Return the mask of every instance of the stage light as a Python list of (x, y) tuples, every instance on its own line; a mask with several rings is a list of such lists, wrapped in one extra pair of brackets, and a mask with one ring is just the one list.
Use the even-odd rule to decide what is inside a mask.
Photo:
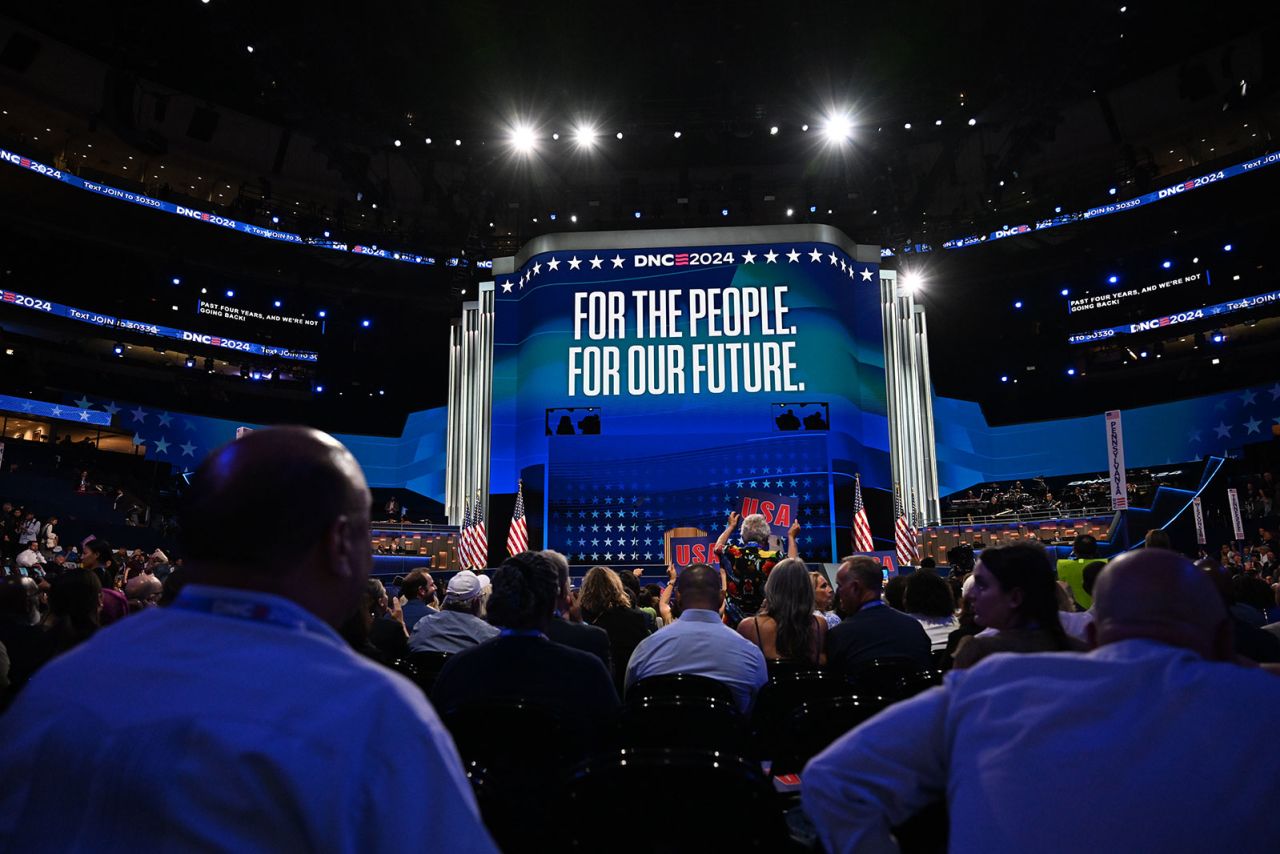
[(904, 129), (909, 130), (913, 129), (912, 128), (912, 124), (910, 122), (906, 122), (905, 124), (904, 122)]
[(616, 133), (616, 138), (621, 141), (624, 137), (624, 133), (620, 131)]
[(1172, 261), (1170, 260), (1163, 261), (1161, 266), (1165, 269), (1170, 269), (1172, 266)]
[(1141, 351), (1139, 355), (1141, 359), (1142, 358), (1147, 358), (1148, 356), (1148, 352), (1146, 351)]
[(557, 219), (557, 214), (553, 212), (549, 214), (549, 220), (554, 221)]
[(1239, 281), (1241, 277), (1238, 273), (1232, 276), (1233, 280), (1234, 281)]
[(673, 138), (678, 139), (682, 138), (682, 132), (678, 130), (673, 132)]
[(1067, 297), (1068, 296), (1070, 292), (1068, 288), (1063, 288), (1060, 292), (1060, 293), (1063, 297)]
[(1211, 365), (1216, 365), (1220, 364), (1220, 358), (1215, 357), (1211, 361)]
[(120, 343), (116, 343), (113, 347), (113, 353), (118, 356), (122, 356), (124, 351), (124, 346)]
[(368, 328), (371, 326), (371, 322), (368, 318), (361, 321), (361, 326), (364, 328)]
[(283, 305), (282, 304), (281, 300), (275, 300), (273, 304), (275, 308), (279, 308)]
[(234, 298), (235, 294), (234, 290), (228, 289), (225, 293), (226, 297), (229, 298)]
[(576, 214), (571, 214), (570, 219), (571, 223), (576, 223), (578, 219)]
[(402, 146), (402, 141), (399, 139), (395, 139), (393, 143), (395, 147), (399, 148), (400, 147)]
[(247, 52), (251, 54), (254, 52), (254, 46), (250, 44), (246, 46)]
[(1220, 344), (1226, 340), (1226, 335), (1220, 331), (1214, 330), (1210, 336), (1211, 343)]
[(1194, 264), (1198, 264), (1200, 260), (1198, 256), (1194, 256), (1192, 262)]
[(1068, 368), (1066, 372), (1068, 376), (1075, 376), (1076, 372), (1077, 371), (1073, 368)]
[(792, 217), (794, 213), (794, 209), (792, 208), (787, 208), (786, 211), (786, 216), (788, 217)]
[(1228, 243), (1223, 246), (1223, 251), (1226, 252), (1231, 252), (1233, 248), (1232, 244)]
[(318, 317), (321, 318), (327, 318), (327, 311), (322, 309), (317, 312)]
[(976, 118), (969, 118), (967, 124), (971, 127), (976, 126), (977, 123)]
[(1118, 275), (1112, 275), (1107, 278), (1108, 283), (1114, 285), (1118, 283), (1119, 279)]
[(432, 143), (432, 138), (428, 137), (426, 137), (424, 141), (426, 145), (431, 145)]
[(176, 286), (181, 284), (181, 278), (176, 276), (171, 279), (171, 283)]
[(852, 132), (852, 123), (846, 114), (834, 114), (827, 117), (823, 129), (823, 133), (827, 141), (832, 144), (840, 144), (848, 140)]
[[(279, 220), (278, 216), (273, 215), (271, 218), (272, 223), (274, 224), (278, 224)], [(374, 206), (376, 209), (376, 204)]]
[(730, 214), (728, 208), (722, 208), (720, 213), (722, 217), (726, 217)]
[(809, 212), (812, 213), (816, 213), (817, 209), (816, 205), (811, 205), (809, 208)]
[(510, 143), (518, 152), (527, 154), (533, 152), (536, 142), (536, 137), (532, 128), (525, 124), (521, 123), (515, 125), (510, 136)]
[(1001, 383), (1007, 383), (1009, 379), (1010, 378), (1006, 375), (1002, 375), (1000, 379)]
[(596, 142), (598, 134), (597, 130), (593, 126), (585, 125), (580, 127), (576, 130), (574, 138), (579, 147), (586, 148), (590, 148), (594, 146)]
[(909, 294), (913, 295), (919, 292), (923, 284), (923, 277), (913, 272), (902, 271), (901, 279), (901, 283), (904, 290)]
[(1013, 304), (1015, 309), (1023, 309), (1023, 301), (1017, 299)]
[(378, 392), (379, 396), (383, 396), (385, 395), (385, 391), (380, 389)]
[(207, 288), (202, 287), (200, 292), (203, 295), (207, 294)]
[(455, 146), (459, 148), (462, 144), (462, 143), (461, 139), (455, 139)]
[(1054, 211), (1056, 213), (1061, 213), (1062, 208), (1060, 207), (1062, 206), (1055, 206)]
[(330, 236), (330, 231), (326, 230), (323, 233), (323, 234), (325, 238), (329, 238), (331, 235)]
[(248, 377), (253, 381), (261, 380), (263, 375), (260, 369), (255, 368), (251, 369)]
[(633, 212), (633, 218), (638, 219), (642, 218), (641, 217), (641, 211), (637, 210)]
[(771, 126), (769, 131), (770, 135), (777, 135), (779, 131), (779, 127), (775, 125)]
[(190, 369), (195, 367), (196, 361), (195, 357), (191, 356), (187, 356), (184, 363), (186, 368)]
[(314, 386), (314, 391), (317, 393), (322, 393), (324, 390), (324, 386), (319, 384)]
[(1115, 187), (1111, 187), (1107, 190), (1109, 195), (1114, 195), (1117, 193), (1117, 189)]
[(1003, 179), (999, 180), (998, 185), (1002, 187), (1005, 186), (1005, 182)]
[(807, 124), (802, 124), (801, 128), (802, 132), (807, 132), (809, 129), (809, 125)]
[(935, 121), (935, 126), (939, 127), (942, 125), (942, 121), (943, 120), (939, 119)]

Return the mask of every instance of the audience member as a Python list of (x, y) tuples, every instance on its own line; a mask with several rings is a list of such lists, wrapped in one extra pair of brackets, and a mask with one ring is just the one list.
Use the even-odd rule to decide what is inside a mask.
[(411, 632), (416, 626), (417, 622), (434, 610), (436, 603), (437, 589), (433, 578), (428, 569), (418, 568), (411, 571), (404, 579), (400, 586), (400, 594), (405, 600), (402, 606), (403, 621), (406, 628)]
[(737, 627), (738, 633), (758, 646), (767, 661), (783, 661), (814, 665), (823, 664), (827, 625), (824, 618), (815, 614), (815, 602), (813, 585), (804, 561), (788, 558), (776, 564), (765, 583), (765, 601), (759, 614), (744, 618)]
[(618, 571), (619, 580), (628, 598), (628, 607), (635, 613), (642, 617), (647, 633), (657, 629), (656, 614), (652, 615), (641, 608), (641, 600), (643, 593), (638, 577), (630, 572)]
[(49, 598), (50, 616), (46, 624), (49, 639), (55, 653), (67, 652), (89, 639), (101, 627), (102, 591), (96, 575), (86, 570), (80, 569), (66, 572), (50, 584)]
[[(404, 845), (403, 826), (382, 817), (416, 814), (428, 803), (434, 808), (432, 833), (418, 841), (427, 849), (493, 851), (452, 741), (415, 685), (357, 655), (332, 628), (356, 608), (371, 566), (368, 491), (356, 460), (332, 437), (305, 428), (268, 428), (251, 432), (216, 451), (199, 467), (184, 498), (182, 534), (192, 581), (169, 607), (146, 610), (48, 664), (19, 697), (6, 717), (6, 738), (0, 745), (0, 814), (6, 845), (14, 850), (80, 850), (102, 847), (142, 851), (196, 848), (227, 850), (394, 850)], [(72, 570), (58, 581), (78, 584), (92, 572)], [(261, 524), (272, 519), (272, 537), (262, 538)], [(66, 821), (66, 805), (76, 804), (76, 821)], [(124, 801), (146, 804), (143, 818)]]
[(924, 669), (931, 666), (931, 640), (920, 623), (915, 619), (888, 606), (882, 601), (883, 577), (881, 564), (872, 557), (856, 556), (844, 560), (837, 573), (837, 594), (844, 617), (840, 624), (828, 633), (826, 646), (827, 666), (833, 672), (846, 679), (852, 679), (863, 665), (875, 659), (892, 658), (908, 658)]
[[(1249, 797), (1237, 797), (1243, 768), (1274, 768), (1280, 761), (1280, 749), (1269, 716), (1240, 711), (1280, 708), (1280, 678), (1231, 664), (1231, 634), (1224, 607), (1210, 583), (1183, 557), (1163, 550), (1145, 549), (1120, 556), (1102, 572), (1097, 584), (1097, 618), (1090, 631), (1099, 648), (1088, 654), (998, 656), (976, 668), (948, 675), (945, 685), (893, 706), (847, 734), (810, 762), (803, 774), (803, 803), (828, 852), (897, 850), (889, 830), (929, 804), (945, 796), (950, 822), (948, 849), (956, 851), (1017, 852), (1259, 850), (1274, 836), (1274, 819), (1264, 804), (1277, 791), (1271, 783)], [(1049, 781), (1088, 781), (1069, 785), (1069, 799)], [(1205, 793), (1213, 793), (1213, 808), (1205, 809)]]
[(1054, 570), (1044, 546), (1033, 542), (1017, 542), (984, 549), (974, 572), (974, 608), (977, 621), (990, 631), (961, 640), (954, 656), (954, 668), (970, 667), (986, 656), (998, 652), (1042, 652), (1084, 649), (1084, 645), (1067, 635), (1060, 622)]
[(904, 594), (907, 582), (908, 575), (900, 574), (894, 574), (886, 581), (882, 581), (881, 595), (884, 603), (896, 611), (905, 613)]
[(125, 591), (131, 610), (135, 612), (148, 607), (155, 607), (163, 590), (163, 584), (152, 574), (147, 572), (128, 580), (126, 584)]
[(815, 600), (815, 614), (824, 618), (829, 628), (833, 628), (840, 623), (840, 618), (834, 610), (835, 591), (831, 586), (824, 572), (812, 571), (809, 575), (813, 585)]
[(733, 692), (738, 710), (745, 714), (751, 710), (757, 692), (768, 680), (766, 663), (760, 648), (723, 624), (720, 613), (725, 597), (721, 573), (705, 564), (695, 563), (680, 572), (674, 584), (680, 615), (674, 622), (649, 636), (637, 646), (626, 669), (625, 687), (628, 691), (638, 681), (653, 676), (681, 673), (704, 676), (725, 683)]
[(1168, 532), (1161, 528), (1154, 528), (1147, 531), (1144, 538), (1144, 547), (1149, 548), (1172, 549), (1171, 542)]
[(463, 570), (455, 575), (448, 583), (441, 610), (430, 612), (417, 623), (409, 637), (408, 646), (410, 651), (419, 652), (456, 653), (497, 637), (500, 631), (480, 618), (483, 589), (478, 576), (470, 570)]
[(549, 561), (558, 574), (558, 595), (555, 615), (548, 626), (547, 635), (552, 641), (596, 656), (604, 666), (607, 672), (612, 674), (614, 670), (609, 637), (605, 629), (584, 624), (571, 587), (568, 561), (564, 555), (553, 550), (545, 550), (539, 553)]
[(41, 552), (39, 544), (36, 540), (32, 540), (27, 545), (16, 557), (15, 562), (17, 567), (27, 570), (27, 574), (33, 577), (41, 577), (45, 574), (43, 568), (47, 560)]
[(0, 711), (24, 687), (33, 673), (52, 657), (54, 650), (50, 637), (39, 625), (42, 617), (39, 607), (40, 592), (36, 582), (30, 578), (10, 578), (0, 581), (0, 643), (4, 643), (10, 659), (9, 684), (8, 689), (0, 693)]
[(1235, 652), (1245, 660), (1260, 663), (1280, 663), (1280, 639), (1255, 624), (1256, 619), (1250, 620), (1249, 610), (1236, 608), (1231, 579), (1227, 571), (1211, 560), (1196, 561), (1195, 566), (1205, 572), (1218, 591), (1224, 606), (1228, 609), (1228, 617), (1232, 627)]
[(919, 570), (906, 577), (906, 585), (903, 592), (904, 611), (919, 622), (930, 639), (932, 652), (945, 651), (951, 632), (958, 627), (955, 611), (955, 604), (950, 585), (937, 573), (935, 567), (923, 567)]
[(117, 588), (117, 580), (123, 578), (118, 561), (110, 544), (103, 540), (95, 539), (86, 544), (80, 564), (81, 568), (93, 571), (100, 582), (102, 597), (101, 625), (109, 625), (128, 615), (129, 611), (127, 598), (120, 588), (124, 586), (122, 580)]
[(433, 689), (433, 702), (441, 709), (447, 711), (490, 700), (526, 700), (550, 711), (564, 724), (566, 737), (578, 740), (581, 747), (589, 748), (601, 744), (618, 706), (618, 696), (608, 672), (594, 656), (548, 640), (546, 632), (553, 618), (559, 586), (556, 568), (538, 552), (525, 552), (507, 559), (493, 575), (489, 620), (502, 629), (498, 637), (452, 655), (441, 671)]
[[(726, 526), (714, 545), (713, 552), (719, 559), (727, 579), (726, 595), (734, 621), (758, 611), (763, 599), (763, 587), (768, 574), (774, 565), (783, 557), (780, 551), (770, 547), (771, 529), (763, 514), (751, 514), (744, 518), (730, 511)], [(796, 537), (799, 531), (799, 523), (795, 522), (788, 531), (788, 557), (799, 557)], [(741, 520), (741, 544), (729, 544), (729, 539)]]
[(619, 573), (605, 567), (598, 566), (592, 568), (584, 578), (578, 604), (585, 623), (604, 629), (609, 637), (610, 654), (613, 665), (611, 675), (620, 694), (623, 688), (627, 664), (637, 645), (652, 632), (650, 626), (643, 613), (632, 607)]

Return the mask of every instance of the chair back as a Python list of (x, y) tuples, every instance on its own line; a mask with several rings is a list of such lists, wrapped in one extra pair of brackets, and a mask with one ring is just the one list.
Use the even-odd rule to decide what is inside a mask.
[(622, 709), (615, 742), (618, 748), (661, 748), (718, 750), (729, 755), (746, 757), (750, 755), (748, 731), (746, 723), (733, 704), (717, 698), (693, 696), (647, 697), (631, 700)]
[[(572, 850), (621, 852), (743, 850), (774, 852), (788, 850), (789, 837), (782, 808), (770, 783), (755, 763), (711, 751), (655, 749), (647, 750), (625, 750), (599, 755), (576, 767), (566, 785), (566, 813), (575, 819), (565, 824)], [(651, 798), (659, 792), (663, 803), (676, 806), (662, 812), (662, 819), (651, 828), (636, 828), (636, 804)]]
[(715, 679), (697, 674), (677, 673), (649, 677), (636, 682), (627, 692), (626, 701), (657, 697), (699, 697), (723, 700), (733, 705), (734, 701), (732, 691), (727, 685)]
[(856, 694), (865, 695), (891, 697), (898, 700), (899, 684), (904, 677), (914, 677), (924, 670), (914, 659), (902, 657), (886, 657), (868, 661), (856, 668), (849, 680)]
[(771, 677), (758, 694), (752, 716), (752, 726), (758, 757), (764, 759), (772, 759), (777, 749), (782, 731), (787, 727), (790, 714), (803, 703), (848, 694), (850, 690), (842, 681), (821, 671), (803, 671)]
[(439, 674), (451, 656), (449, 653), (431, 652), (410, 652), (402, 659), (408, 667), (398, 669), (410, 678), (429, 696)]
[(773, 776), (801, 772), (808, 761), (846, 733), (884, 709), (888, 704), (884, 699), (842, 696), (806, 701), (792, 711), (785, 726), (780, 732), (771, 770)]

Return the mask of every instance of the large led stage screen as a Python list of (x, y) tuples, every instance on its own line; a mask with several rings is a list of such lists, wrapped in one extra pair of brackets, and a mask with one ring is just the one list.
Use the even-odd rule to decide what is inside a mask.
[(663, 560), (663, 531), (689, 525), (717, 534), (743, 490), (760, 490), (797, 499), (802, 553), (807, 560), (829, 561), (848, 550), (848, 521), (840, 512), (859, 472), (865, 488), (890, 488), (878, 248), (858, 245), (834, 228), (797, 226), (551, 235), (532, 241), (516, 258), (495, 266), (495, 319), (490, 492), (511, 494), (522, 479), (530, 512), (531, 542), (564, 552), (573, 563), (650, 564)]

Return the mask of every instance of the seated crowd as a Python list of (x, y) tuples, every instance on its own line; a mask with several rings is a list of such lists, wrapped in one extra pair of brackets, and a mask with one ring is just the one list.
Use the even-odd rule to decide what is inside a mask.
[[(355, 460), (330, 436), (303, 428), (270, 428), (230, 443), (202, 463), (184, 500), (182, 571), (160, 554), (129, 574), (128, 560), (96, 540), (43, 591), (34, 577), (6, 579), (2, 604), (10, 705), (0, 750), (0, 837), (11, 850), (77, 850), (110, 838), (111, 847), (378, 850), (410, 846), (449, 851), (538, 850), (555, 847), (686, 850), (697, 809), (669, 820), (670, 839), (589, 838), (601, 815), (574, 823), (574, 800), (611, 755), (636, 772), (659, 760), (671, 786), (694, 771), (756, 779), (794, 844), (833, 851), (894, 850), (913, 818), (941, 805), (940, 828), (954, 850), (1266, 849), (1274, 834), (1265, 807), (1280, 791), (1265, 773), (1280, 757), (1265, 710), (1280, 705), (1280, 626), (1266, 624), (1278, 597), (1274, 574), (1184, 558), (1156, 530), (1144, 547), (1104, 562), (1087, 535), (1058, 566), (1036, 542), (954, 551), (945, 577), (930, 562), (885, 584), (882, 564), (864, 555), (843, 560), (832, 583), (798, 558), (793, 527), (787, 557), (770, 545), (763, 517), (735, 518), (715, 549), (721, 564), (669, 568), (665, 587), (642, 587), (637, 573), (594, 566), (574, 590), (566, 558), (553, 551), (514, 554), (490, 575), (463, 570), (445, 581), (419, 569), (400, 580), (395, 596), (370, 575), (369, 494)], [(764, 838), (768, 815), (752, 813), (719, 830), (725, 840)], [(1263, 769), (1256, 798), (1232, 798), (1244, 766)], [(616, 791), (618, 831), (637, 798), (661, 792)], [(430, 806), (426, 836), (385, 817), (419, 816)], [(138, 821), (126, 801), (146, 794), (149, 818)], [(273, 538), (257, 537), (253, 520), (278, 519)], [(117, 574), (125, 575), (125, 606), (111, 605)]]

